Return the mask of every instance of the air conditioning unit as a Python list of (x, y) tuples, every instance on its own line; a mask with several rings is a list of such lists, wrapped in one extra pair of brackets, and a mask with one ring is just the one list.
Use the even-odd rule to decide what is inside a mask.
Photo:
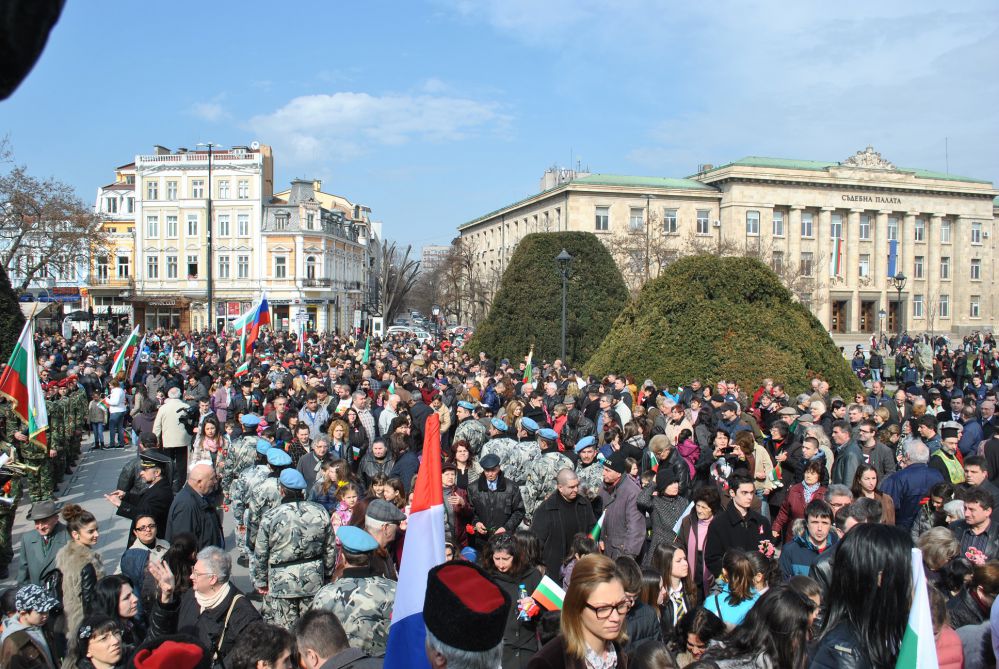
[(721, 226), (720, 220), (716, 220), (718, 219), (714, 220), (712, 224), (714, 228), (720, 228)]

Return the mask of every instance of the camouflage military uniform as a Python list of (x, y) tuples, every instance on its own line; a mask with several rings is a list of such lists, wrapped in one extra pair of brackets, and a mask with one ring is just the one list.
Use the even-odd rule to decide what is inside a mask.
[(270, 476), (250, 492), (247, 504), (249, 512), (247, 521), (246, 542), (250, 549), (254, 549), (258, 531), (263, 518), (266, 513), (280, 504), (282, 498), (279, 487), (278, 477)]
[(231, 486), (238, 476), (248, 467), (255, 465), (257, 456), (257, 435), (245, 435), (236, 439), (221, 455), (217, 461), (217, 469), (221, 479), (221, 484), (224, 497), (227, 504), (231, 499)]
[(379, 657), (385, 654), (397, 583), (382, 576), (374, 574), (369, 567), (348, 567), (337, 581), (323, 587), (312, 602), (311, 609), (325, 609), (334, 613), (341, 622), (351, 647), (360, 649), (372, 656)]
[(78, 386), (70, 393), (70, 402), (73, 409), (73, 414), (75, 419), (74, 426), (74, 434), (71, 446), (71, 462), (77, 462), (81, 454), (83, 435), (87, 434), (88, 430), (87, 412), (89, 403), (84, 390)]
[[(0, 492), (4, 498), (11, 500), (9, 504), (5, 502), (0, 502), (0, 575), (6, 573), (13, 558), (13, 549), (12, 530), (19, 502), (22, 492), (22, 484), (21, 477), (15, 475), (2, 485)], [(9, 455), (12, 461), (16, 461), (17, 450), (8, 443), (0, 443), (0, 453), (5, 453)]]
[(62, 481), (66, 466), (66, 435), (67, 431), (66, 404), (58, 398), (57, 392), (46, 400), (46, 406), (49, 428), (47, 432), (48, 445), (56, 451), (56, 456), (51, 461), (51, 474), (54, 486)]
[(289, 629), (293, 628), (301, 615), (307, 610), (314, 596), (332, 576), (337, 560), (337, 547), (329, 513), (318, 503), (297, 500), (283, 503), (270, 510), (263, 516), (256, 538), (252, 576), (255, 588), (269, 590), (263, 599), (263, 617), (270, 623)]
[(32, 502), (52, 499), (54, 492), (54, 483), (52, 475), (52, 460), (49, 456), (48, 448), (28, 441), (19, 441), (14, 436), (18, 431), (27, 436), (27, 428), (14, 412), (9, 403), (4, 405), (5, 422), (4, 439), (7, 444), (13, 444), (19, 451), (20, 461), (38, 469), (33, 473), (28, 473), (20, 483), (28, 492)]
[[(269, 478), (270, 470), (267, 465), (255, 465), (244, 469), (230, 487), (231, 503), (230, 508), (232, 512), (237, 526), (248, 526), (248, 503), (253, 491), (260, 487)], [(241, 551), (249, 557), (252, 553), (247, 545), (247, 532), (237, 532), (237, 545)]]
[(468, 442), (473, 453), (477, 456), (482, 446), (488, 441), (488, 434), (484, 425), (476, 419), (472, 418), (467, 418), (458, 425), (455, 432), (453, 443), (460, 440), (464, 440)]
[(583, 493), (582, 488), (586, 488), (588, 492), (588, 497), (592, 500), (599, 492), (603, 485), (603, 473), (604, 467), (602, 462), (595, 459), (589, 466), (578, 463), (575, 470), (579, 479), (581, 488), (580, 492)]
[(490, 454), (495, 454), (500, 460), (500, 466), (506, 478), (519, 484), (524, 483), (527, 468), (530, 462), (541, 455), (540, 450), (536, 441), (520, 443), (513, 439), (506, 437), (498, 437), (490, 440), (484, 444), (479, 455), (479, 460)]
[(535, 509), (556, 489), (556, 477), (559, 470), (566, 469), (573, 470), (573, 465), (570, 459), (562, 453), (557, 451), (550, 451), (533, 460), (528, 467), (525, 484), (522, 490), (527, 519), (531, 518)]

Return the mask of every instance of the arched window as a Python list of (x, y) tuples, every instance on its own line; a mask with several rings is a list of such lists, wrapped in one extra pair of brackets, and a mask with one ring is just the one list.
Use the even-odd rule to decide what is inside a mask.
[(308, 256), (306, 260), (306, 277), (309, 279), (316, 279), (316, 260), (314, 256)]

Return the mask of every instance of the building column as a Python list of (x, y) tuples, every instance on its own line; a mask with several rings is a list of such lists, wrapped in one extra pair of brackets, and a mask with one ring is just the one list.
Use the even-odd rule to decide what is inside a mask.
[[(903, 216), (899, 218), (898, 236), (899, 242), (899, 258), (896, 273), (902, 272), (909, 278), (904, 292), (911, 296), (908, 300), (903, 294), (903, 303), (905, 307), (901, 309), (903, 325), (907, 330), (911, 330), (912, 316), (912, 302), (911, 295), (918, 291), (914, 277), (914, 258), (916, 253), (914, 237), (915, 219), (919, 214), (918, 212), (908, 212)], [(924, 264), (924, 279), (920, 281), (919, 291), (925, 284), (925, 279), (929, 268)]]
[(848, 212), (844, 255), (846, 287), (851, 291), (849, 332), (855, 332), (859, 331), (860, 313), (859, 284), (859, 251), (860, 247), (859, 236), (860, 209), (852, 209)]
[[(887, 299), (888, 281), (887, 277), (888, 269), (888, 261), (889, 243), (887, 235), (887, 226), (888, 216), (891, 212), (883, 210), (877, 213), (875, 221), (874, 238), (874, 251), (871, 268), (874, 285), (880, 292), (878, 310), (884, 309), (887, 313), (888, 305)], [(878, 328), (886, 327), (886, 323), (882, 324), (879, 318)]]
[[(962, 215), (955, 218), (952, 230), (952, 243), (955, 248), (966, 252), (953, 253), (951, 258), (950, 319), (950, 329), (955, 332), (960, 325), (976, 325), (978, 321), (970, 321), (970, 296), (978, 292), (978, 284), (970, 282), (970, 259), (976, 257), (980, 257), (981, 246), (971, 246), (971, 229), (972, 217)], [(980, 299), (979, 306), (979, 313), (980, 317), (985, 310)], [(983, 234), (982, 244), (986, 243)], [(985, 295), (980, 296), (984, 299)]]
[(834, 208), (828, 207), (820, 210), (818, 218), (818, 228), (816, 232), (817, 245), (816, 249), (814, 270), (816, 277), (816, 300), (813, 306), (813, 312), (825, 329), (830, 330), (831, 321), (830, 278), (830, 252), (832, 248), (830, 237), (831, 221), (831, 214)]
[(786, 225), (785, 233), (788, 245), (787, 262), (795, 262), (800, 258), (801, 248), (801, 220), (804, 207), (800, 205), (793, 205), (789, 207), (789, 213)]

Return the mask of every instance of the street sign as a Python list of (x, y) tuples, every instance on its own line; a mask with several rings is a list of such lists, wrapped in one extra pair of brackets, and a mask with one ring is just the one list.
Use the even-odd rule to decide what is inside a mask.
[(358, 330), (361, 326), (362, 320), (362, 313), (360, 309), (355, 309), (353, 313), (353, 327)]

